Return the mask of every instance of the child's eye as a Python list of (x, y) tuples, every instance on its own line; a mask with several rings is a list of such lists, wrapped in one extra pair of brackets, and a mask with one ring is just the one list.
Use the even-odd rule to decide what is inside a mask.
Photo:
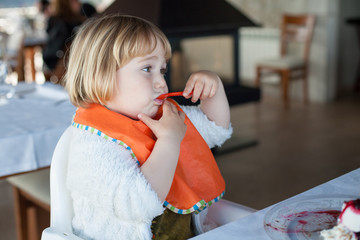
[(160, 70), (161, 74), (164, 75), (167, 73), (168, 69), (166, 68), (164, 68)]
[(142, 70), (146, 72), (150, 72), (151, 71), (151, 67), (149, 66), (142, 69)]

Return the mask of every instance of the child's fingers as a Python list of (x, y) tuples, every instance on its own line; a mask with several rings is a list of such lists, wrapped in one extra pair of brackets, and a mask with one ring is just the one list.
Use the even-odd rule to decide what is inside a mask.
[(200, 99), (203, 100), (211, 97), (211, 93), (213, 88), (213, 84), (205, 84), (203, 88), (202, 92), (200, 96)]
[(220, 85), (216, 84), (212, 86), (209, 97), (211, 98), (212, 97), (215, 95), (219, 87), (219, 86)]
[(141, 113), (139, 114), (138, 115), (139, 120), (140, 120), (144, 123), (151, 129), (153, 129), (153, 127), (156, 121), (151, 118), (145, 114)]
[(188, 99), (189, 98), (191, 97), (191, 92), (193, 91), (194, 85), (195, 82), (190, 80), (186, 83), (186, 85), (183, 92), (183, 96)]
[[(212, 97), (215, 95), (218, 88), (218, 79), (217, 75), (213, 74), (214, 73), (203, 71), (199, 71), (201, 72), (194, 73), (190, 76), (188, 80), (184, 89), (184, 97), (188, 99), (191, 98), (192, 103), (193, 102), (197, 102), (199, 99), (204, 100)], [(188, 94), (191, 93), (192, 91), (192, 94)]]
[(184, 91), (184, 97), (188, 99), (191, 97), (192, 101), (195, 102), (199, 99), (202, 92), (203, 88), (205, 84), (205, 79), (203, 78), (201, 73), (193, 73), (189, 78), (186, 84)]
[(179, 117), (182, 123), (183, 122), (184, 124), (185, 118), (185, 114), (181, 111), (179, 111), (175, 105), (167, 101), (164, 103), (163, 110), (164, 115), (169, 116), (171, 115), (176, 118), (173, 119), (177, 119)]
[(213, 84), (210, 86), (209, 87), (206, 94), (202, 94), (204, 95), (200, 98), (203, 100), (209, 98), (211, 98), (215, 96), (219, 88), (219, 85), (217, 84)]
[(195, 103), (196, 102), (199, 100), (203, 93), (203, 91), (205, 87), (206, 86), (205, 81), (201, 80), (203, 79), (199, 79), (195, 82), (194, 86), (193, 93), (191, 100), (191, 101)]
[(170, 113), (170, 111), (175, 113), (179, 112), (178, 111), (175, 105), (166, 100), (163, 105), (163, 112), (166, 113)]
[(181, 120), (183, 121), (185, 120), (185, 116), (183, 112), (179, 111), (175, 105), (167, 101), (166, 101), (164, 105), (164, 106), (163, 110), (165, 114), (165, 110), (166, 111), (169, 113), (171, 112), (173, 114), (179, 115)]

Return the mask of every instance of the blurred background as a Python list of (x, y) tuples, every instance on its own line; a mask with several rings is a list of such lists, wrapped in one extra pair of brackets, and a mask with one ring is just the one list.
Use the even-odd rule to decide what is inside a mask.
[[(355, 169), (360, 167), (360, 0), (221, 0), (204, 2), (201, 7), (192, 13), (177, 12), (182, 7), (178, 5), (186, 0), (169, 1), (168, 7), (176, 12), (168, 11), (168, 15), (184, 14), (185, 18), (182, 23), (181, 15), (177, 20), (156, 19), (164, 5), (161, 1), (86, 0), (101, 14), (105, 12), (118, 12), (137, 15), (154, 21), (164, 30), (173, 44), (174, 55), (167, 80), (172, 90), (178, 90), (183, 87), (187, 77), (191, 72), (202, 69), (208, 69), (217, 72), (225, 83), (230, 101), (234, 136), (223, 147), (214, 150), (215, 157), (227, 183), (225, 198), (257, 209), (261, 209), (309, 189)], [(17, 61), (15, 65), (19, 66), (19, 55), (23, 58), (20, 67), (10, 71), (12, 85), (21, 81), (43, 83), (47, 81), (58, 82), (58, 78), (48, 78), (44, 72), (43, 50), (47, 37), (47, 16), (41, 12), (38, 0), (0, 0), (0, 32), (6, 33), (7, 40), (2, 42), (0, 56), (10, 56)], [(303, 81), (292, 81), (289, 86), (289, 104), (285, 106), (282, 96), (280, 77), (272, 74), (263, 78), (259, 87), (255, 85), (257, 63), (263, 59), (278, 57), (280, 52), (281, 28), (283, 14), (313, 14), (316, 19), (310, 46), (307, 89), (308, 95), (308, 104), (303, 103)], [(16, 229), (11, 185), (3, 178), (0, 182), (0, 231), (3, 239), (10, 240), (16, 239)], [(212, 5), (216, 6), (220, 2), (225, 2), (226, 6), (241, 14), (239, 18), (245, 21), (230, 25), (220, 24), (220, 20), (226, 13), (220, 11), (220, 8), (210, 9)], [(209, 25), (193, 22), (185, 23), (186, 19), (192, 19), (187, 14), (207, 16)], [(0, 153), (1, 162), (7, 158)], [(171, 26), (179, 26), (173, 30)]]

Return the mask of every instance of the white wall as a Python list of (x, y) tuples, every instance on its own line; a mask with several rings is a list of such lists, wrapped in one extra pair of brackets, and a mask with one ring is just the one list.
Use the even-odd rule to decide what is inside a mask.
[[(339, 23), (340, 15), (339, 11), (341, 1), (356, 1), (360, 4), (360, 0), (269, 0), (226, 0), (238, 8), (256, 22), (261, 24), (265, 27), (279, 27), (282, 13), (311, 13), (316, 15), (317, 19), (312, 43), (310, 59), (309, 88), (309, 95), (310, 101), (317, 102), (325, 102), (333, 100), (336, 96), (339, 59), (338, 55)], [(291, 97), (302, 98), (302, 87), (301, 82), (293, 82), (291, 86)]]

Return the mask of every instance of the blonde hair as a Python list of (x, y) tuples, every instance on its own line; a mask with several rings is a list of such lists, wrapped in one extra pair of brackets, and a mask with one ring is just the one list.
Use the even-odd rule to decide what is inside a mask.
[(69, 93), (70, 99), (75, 106), (82, 107), (86, 107), (92, 103), (98, 103), (102, 104), (111, 99), (116, 88), (116, 71), (127, 63), (133, 58), (149, 54), (156, 48), (157, 44), (162, 44), (165, 51), (165, 57), (168, 62), (171, 56), (171, 47), (169, 41), (161, 30), (153, 24), (143, 19), (137, 17), (121, 15), (108, 15), (98, 18), (94, 18), (87, 21), (80, 29), (71, 45), (69, 57), (68, 68), (64, 78), (65, 82), (65, 87)]

